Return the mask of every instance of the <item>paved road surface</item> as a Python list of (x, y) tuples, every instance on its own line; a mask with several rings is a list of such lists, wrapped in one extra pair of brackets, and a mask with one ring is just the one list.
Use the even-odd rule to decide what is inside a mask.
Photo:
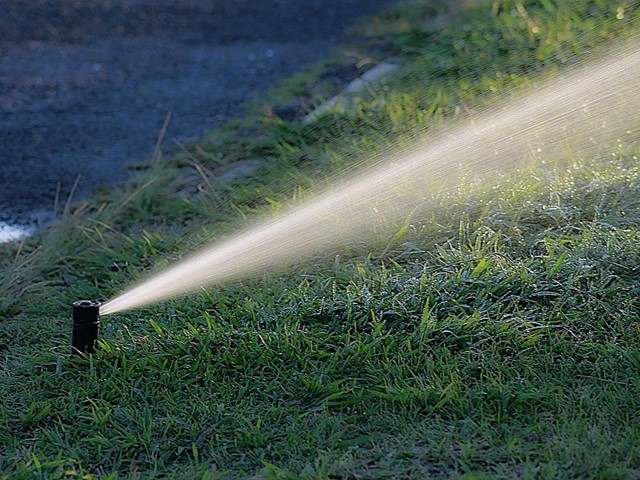
[(174, 112), (166, 138), (194, 138), (228, 118), (243, 114), (237, 107), (244, 100), (265, 91), (275, 81), (321, 59), (343, 38), (341, 34), (360, 16), (389, 6), (392, 0), (3, 0), (0, 15), (0, 240), (10, 238), (10, 225), (28, 226), (47, 219), (53, 209), (56, 187), (59, 181), (64, 199), (78, 174), (81, 178), (77, 196), (84, 197), (100, 184), (120, 181), (127, 176), (126, 165), (149, 158), (167, 111)]

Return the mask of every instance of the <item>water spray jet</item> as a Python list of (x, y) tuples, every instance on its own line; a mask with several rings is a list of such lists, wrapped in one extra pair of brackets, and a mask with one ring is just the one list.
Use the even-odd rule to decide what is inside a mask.
[(601, 157), (610, 146), (639, 141), (640, 119), (640, 44), (634, 43), (612, 49), (604, 56), (578, 66), (530, 91), (505, 99), (504, 103), (482, 110), (467, 119), (453, 120), (440, 130), (416, 138), (414, 145), (388, 153), (382, 162), (354, 177), (345, 179), (306, 202), (291, 207), (276, 218), (261, 221), (226, 239), (211, 245), (126, 290), (102, 305), (101, 314), (106, 315), (127, 310), (196, 291), (204, 286), (237, 280), (325, 252), (368, 237), (384, 227), (385, 218), (402, 219), (418, 209), (431, 208), (429, 196), (439, 191), (471, 189), (474, 183), (493, 183), (531, 165), (551, 165), (561, 159), (570, 160), (568, 155), (586, 158)]
[(92, 300), (80, 300), (73, 303), (73, 317), (72, 340), (72, 354), (77, 355), (85, 355), (95, 353), (95, 347), (98, 337), (100, 318), (100, 302)]

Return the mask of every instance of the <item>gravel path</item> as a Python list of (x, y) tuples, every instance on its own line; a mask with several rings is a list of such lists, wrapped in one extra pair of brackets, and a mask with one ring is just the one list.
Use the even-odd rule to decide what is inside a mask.
[(51, 217), (58, 183), (61, 199), (67, 196), (76, 178), (80, 176), (76, 198), (85, 197), (99, 185), (122, 181), (127, 175), (126, 165), (149, 158), (167, 111), (174, 113), (165, 138), (187, 139), (199, 136), (226, 119), (243, 114), (237, 107), (246, 99), (259, 95), (277, 80), (323, 58), (359, 16), (391, 5), (391, 0), (121, 0), (3, 0), (0, 15), (0, 241), (12, 238), (11, 227), (30, 229)]

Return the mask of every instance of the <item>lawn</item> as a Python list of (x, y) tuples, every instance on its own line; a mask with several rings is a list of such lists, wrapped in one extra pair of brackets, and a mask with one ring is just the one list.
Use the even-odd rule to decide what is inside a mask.
[[(506, 102), (511, 93), (526, 90), (632, 37), (640, 25), (637, 3), (596, 0), (521, 1), (497, 0), (454, 10), (438, 3), (410, 2), (363, 22), (354, 33), (354, 43), (327, 61), (280, 84), (247, 115), (200, 140), (177, 148), (170, 159), (141, 166), (135, 179), (73, 206), (57, 225), (21, 245), (3, 245), (0, 296), (0, 478), (201, 478), (205, 479), (568, 478), (632, 479), (640, 476), (640, 168), (640, 138), (633, 134), (614, 145), (568, 153), (549, 166), (522, 169), (490, 183), (434, 192), (428, 207), (392, 228), (309, 259), (146, 307), (103, 317), (98, 353), (87, 358), (70, 357), (70, 304), (79, 298), (106, 299), (192, 250), (265, 217), (270, 217), (375, 161), (378, 155), (477, 111)], [(388, 56), (400, 65), (395, 73), (310, 122), (303, 122), (304, 113), (341, 90), (335, 78), (345, 81)], [(221, 179), (234, 165), (246, 165), (242, 173)]]

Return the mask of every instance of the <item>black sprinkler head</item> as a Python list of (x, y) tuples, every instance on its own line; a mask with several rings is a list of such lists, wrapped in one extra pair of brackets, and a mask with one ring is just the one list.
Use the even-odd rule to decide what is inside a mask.
[(95, 348), (98, 336), (99, 326), (100, 321), (99, 316), (100, 302), (89, 300), (81, 300), (73, 303), (73, 319), (72, 342), (72, 354), (79, 355), (91, 354), (95, 353)]

